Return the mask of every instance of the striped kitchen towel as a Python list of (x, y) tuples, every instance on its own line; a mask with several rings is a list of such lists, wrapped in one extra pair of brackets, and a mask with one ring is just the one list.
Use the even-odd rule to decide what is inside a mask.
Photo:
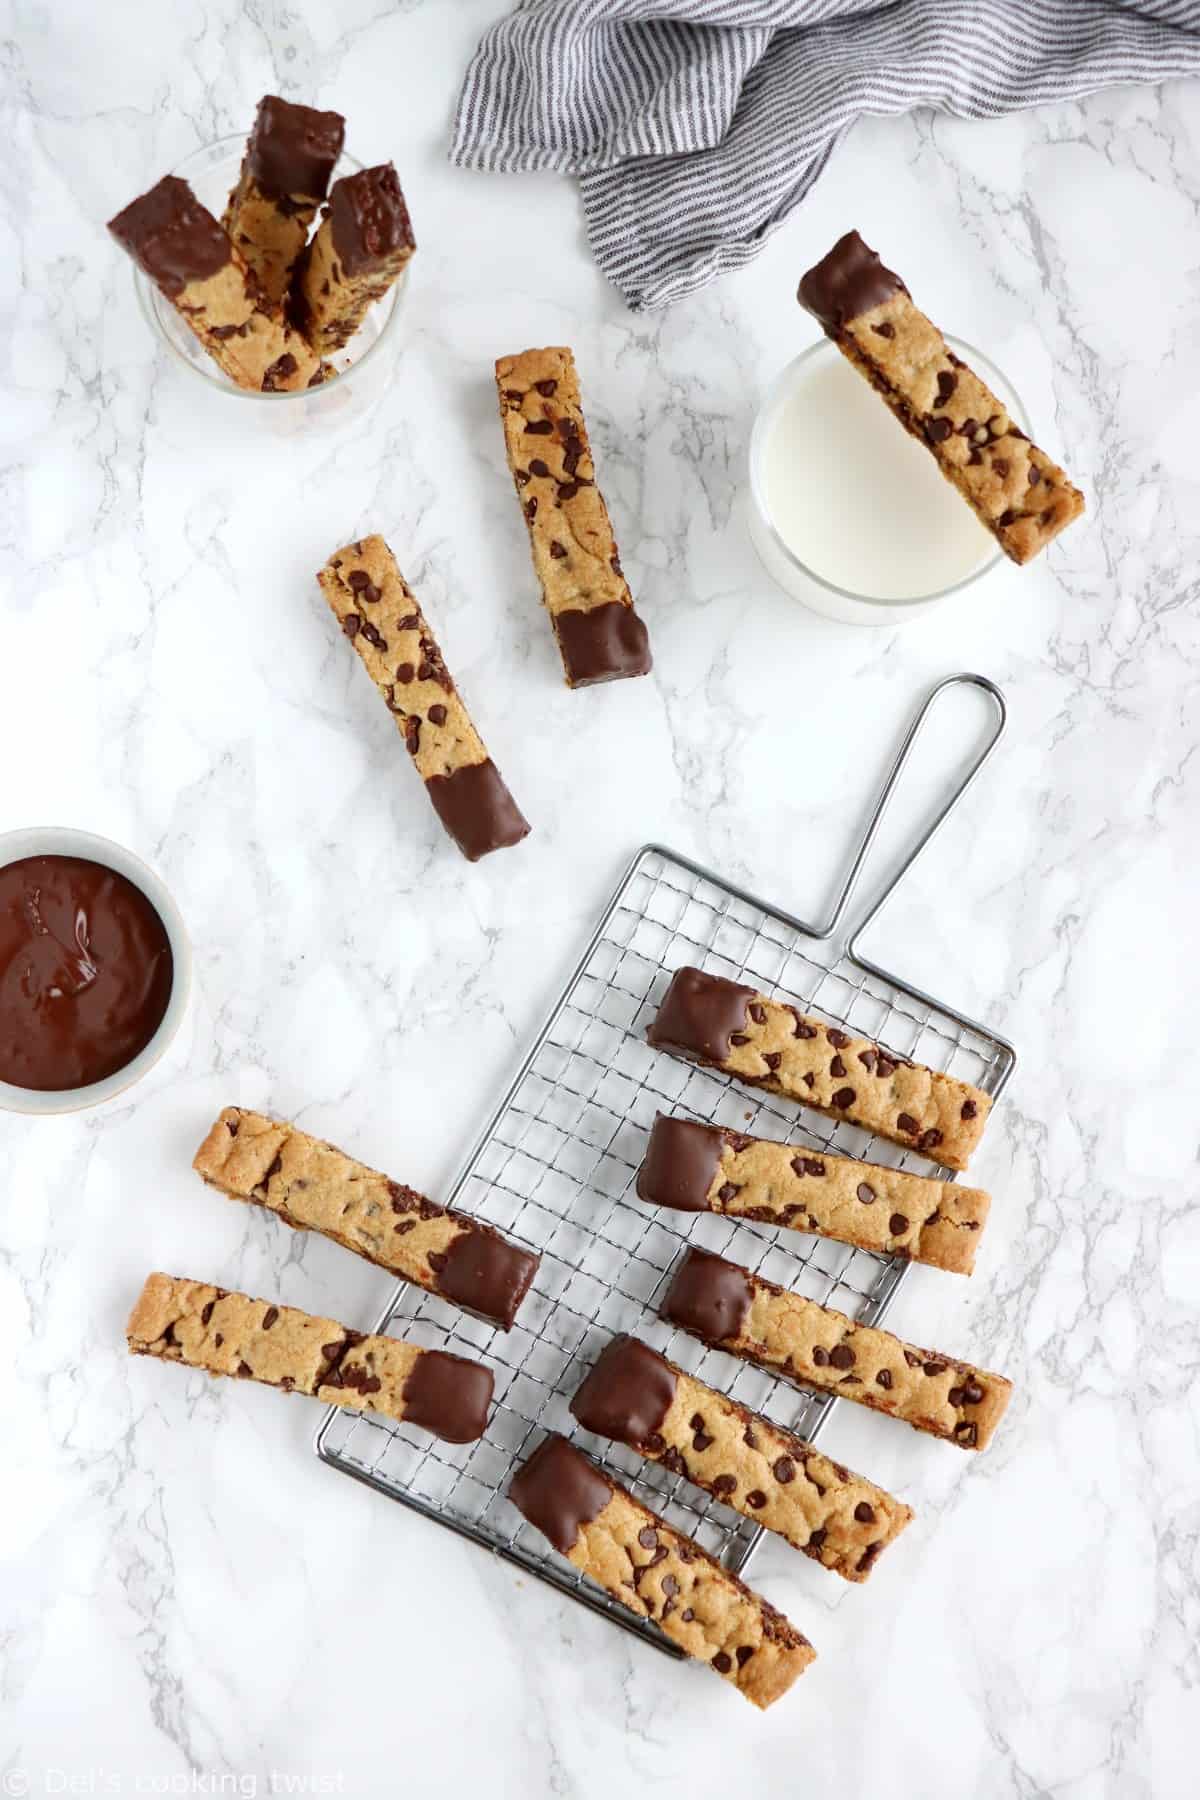
[(1155, 82), (1200, 72), (1200, 0), (840, 0), (522, 0), (516, 11), (491, 27), (475, 54), (460, 98), (450, 159), (465, 167), (503, 171), (559, 170), (579, 176), (591, 248), (603, 270), (634, 309), (664, 306), (749, 261), (817, 180), (839, 139), (861, 113), (888, 115), (927, 105), (961, 117), (986, 117), (1080, 96), (1113, 84)]

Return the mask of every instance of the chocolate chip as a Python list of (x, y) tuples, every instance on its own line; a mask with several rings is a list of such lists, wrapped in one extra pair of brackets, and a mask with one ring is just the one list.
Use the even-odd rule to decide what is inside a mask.
[(202, 1326), (207, 1327), (210, 1322), (215, 1302), (209, 1301), (203, 1308), (201, 1314), (201, 1322)]
[(964, 1398), (967, 1404), (979, 1404), (984, 1398), (985, 1391), (981, 1385), (973, 1381), (968, 1381), (963, 1388)]
[(885, 1368), (878, 1371), (875, 1378), (876, 1384), (886, 1391), (892, 1388), (893, 1382), (891, 1372)]
[(643, 1548), (652, 1549), (656, 1547), (658, 1543), (657, 1534), (653, 1527), (647, 1526), (640, 1529), (638, 1533), (638, 1542)]
[(732, 1659), (724, 1652), (720, 1650), (712, 1659), (712, 1666), (722, 1674), (728, 1673), (732, 1667)]
[(552, 558), (558, 560), (565, 559), (568, 553), (566, 549), (560, 541), (556, 540), (551, 540), (549, 547), (549, 553)]
[(840, 1055), (835, 1055), (830, 1064), (830, 1072), (834, 1077), (841, 1078), (845, 1076), (847, 1072), (846, 1067)]
[(901, 1236), (909, 1229), (909, 1219), (901, 1213), (897, 1212), (892, 1214), (889, 1220), (889, 1231), (892, 1236)]
[(876, 1515), (872, 1506), (864, 1500), (855, 1505), (854, 1517), (858, 1522), (869, 1524), (874, 1523)]
[(761, 1025), (766, 1022), (766, 1015), (764, 1007), (761, 1004), (753, 1003), (749, 1006), (749, 1015), (755, 1022)]
[(557, 380), (553, 378), (548, 378), (538, 381), (534, 384), (539, 394), (548, 398), (554, 395), (557, 387)]
[(711, 1436), (699, 1430), (694, 1435), (692, 1447), (695, 1452), (702, 1452), (711, 1446), (715, 1440)]
[(813, 1348), (811, 1355), (811, 1359), (815, 1367), (821, 1367), (826, 1365), (829, 1360), (828, 1354), (823, 1347), (818, 1345)]
[(553, 431), (553, 424), (549, 419), (526, 420), (525, 429), (526, 434), (535, 435), (551, 435)]
[(527, 521), (531, 523), (536, 516), (538, 503), (536, 496), (530, 498), (526, 503), (524, 510)]
[(799, 1014), (794, 1014), (795, 1019), (794, 1034), (798, 1039), (814, 1039), (817, 1035), (817, 1028), (801, 1018)]
[(755, 1489), (749, 1492), (746, 1496), (746, 1504), (757, 1511), (766, 1505), (766, 1495), (760, 1490)]
[(856, 1359), (854, 1350), (847, 1344), (838, 1344), (831, 1351), (829, 1357), (830, 1362), (833, 1366), (843, 1370), (852, 1367)]
[(1003, 458), (993, 458), (991, 466), (997, 475), (1002, 479), (1006, 479), (1010, 471), (1010, 464), (1008, 460)]
[(247, 1378), (252, 1376), (253, 1372), (249, 1364), (243, 1360), (240, 1360), (238, 1366), (236, 1373), (239, 1378)]
[(921, 1366), (921, 1357), (914, 1352), (906, 1348), (904, 1351), (905, 1360), (909, 1367), (916, 1368)]
[(576, 482), (570, 482), (558, 486), (557, 496), (560, 503), (568, 502), (578, 494), (580, 484)]
[(388, 647), (386, 641), (371, 622), (364, 619), (361, 623), (361, 633), (368, 642), (381, 652), (386, 651)]
[(974, 1119), (977, 1115), (978, 1110), (977, 1105), (973, 1100), (968, 1100), (963, 1103), (960, 1116), (962, 1120), (969, 1120)]
[(692, 1622), (695, 1616), (694, 1611), (690, 1608), (685, 1608), (681, 1614), (681, 1620), (684, 1622)]
[(832, 1105), (840, 1109), (846, 1109), (852, 1104), (855, 1098), (855, 1089), (847, 1087), (835, 1092), (832, 1097)]
[(739, 1668), (743, 1666), (755, 1654), (754, 1647), (747, 1645), (742, 1645), (737, 1647), (736, 1652), (736, 1657)]
[(734, 1198), (741, 1189), (733, 1183), (725, 1182), (719, 1191), (718, 1198), (723, 1202), (728, 1202)]
[(838, 1049), (847, 1048), (851, 1040), (849, 1036), (838, 1028), (828, 1027), (827, 1032), (828, 1040)]
[(362, 623), (361, 617), (356, 613), (349, 613), (342, 620), (342, 627), (347, 637), (353, 640), (360, 630)]
[(539, 459), (532, 459), (529, 466), (530, 473), (535, 476), (542, 477), (549, 477), (550, 473), (550, 469), (544, 460)]
[(936, 418), (928, 418), (925, 422), (925, 429), (927, 437), (932, 443), (939, 444), (945, 441), (953, 433), (953, 426), (951, 421), (943, 416)]
[(412, 613), (399, 620), (396, 629), (402, 631), (419, 629), (421, 623), (419, 614)]
[(864, 1204), (869, 1204), (873, 1203), (876, 1197), (875, 1191), (867, 1182), (863, 1182), (857, 1185), (857, 1198)]
[(223, 1334), (217, 1332), (214, 1337), (214, 1343), (217, 1348), (219, 1348), (223, 1345), (224, 1339)]
[(814, 1088), (815, 1084), (815, 1075), (811, 1072), (807, 1072), (803, 1077), (805, 1084), (810, 1090)]
[(270, 1329), (277, 1321), (279, 1314), (278, 1306), (270, 1305), (263, 1317), (261, 1329), (266, 1330)]
[(1038, 468), (1034, 465), (1030, 464), (1028, 471), (1028, 485), (1031, 487), (1037, 485), (1041, 479), (1041, 474)]
[(412, 683), (415, 673), (414, 666), (410, 663), (403, 663), (395, 670), (396, 680), (402, 684)]
[(894, 1073), (898, 1065), (895, 1060), (885, 1055), (882, 1051), (877, 1051), (875, 1073), (880, 1078), (888, 1077)]
[(877, 1057), (877, 1052), (873, 1049), (859, 1053), (858, 1059), (863, 1066), (867, 1068), (868, 1072), (873, 1072), (874, 1070)]
[(1017, 520), (1018, 514), (1014, 509), (1008, 508), (999, 517), (998, 523), (1001, 528), (1005, 528), (1010, 526)]
[(922, 1364), (925, 1375), (929, 1377), (935, 1377), (945, 1372), (948, 1366), (945, 1362), (927, 1361)]
[(777, 1481), (784, 1485), (789, 1483), (795, 1478), (795, 1466), (793, 1460), (787, 1456), (781, 1456), (773, 1466), (773, 1473)]
[(824, 1545), (827, 1535), (827, 1528), (821, 1527), (814, 1531), (809, 1538), (806, 1548), (820, 1549)]
[(677, 1595), (680, 1591), (680, 1585), (676, 1577), (669, 1574), (664, 1576), (661, 1584), (664, 1595), (669, 1598)]
[(768, 1069), (773, 1072), (779, 1069), (782, 1058), (781, 1053), (776, 1052), (764, 1053), (764, 1061)]
[(886, 339), (893, 339), (895, 335), (895, 329), (892, 323), (886, 321), (874, 324), (872, 328), (876, 334)]
[(920, 1129), (917, 1120), (907, 1113), (903, 1112), (898, 1115), (896, 1123), (897, 1129), (907, 1134), (915, 1135)]
[(730, 1037), (730, 1042), (732, 1046), (741, 1047), (745, 1045), (749, 1042), (749, 1038), (746, 1034), (738, 1033), (733, 1033)]
[(510, 388), (503, 390), (503, 398), (508, 401), (514, 403), (520, 403), (523, 397), (521, 391)]
[(737, 1478), (731, 1474), (723, 1473), (714, 1478), (711, 1484), (713, 1492), (720, 1496), (730, 1495), (737, 1490)]
[(950, 371), (939, 371), (937, 376), (938, 392), (938, 399), (933, 403), (937, 406), (944, 405), (953, 393), (957, 385), (957, 375)]
[(878, 1541), (867, 1546), (856, 1564), (856, 1572), (863, 1573), (868, 1571), (877, 1557), (882, 1546)]
[(743, 1439), (747, 1446), (753, 1449), (757, 1447), (757, 1440), (752, 1425), (748, 1423), (745, 1428)]
[(418, 716), (409, 715), (404, 722), (404, 730), (406, 746), (410, 754), (414, 756), (418, 753), (419, 746), (421, 722)]
[(978, 1441), (978, 1431), (977, 1424), (973, 1421), (961, 1421), (955, 1426), (954, 1433), (955, 1439), (965, 1447), (975, 1447)]
[(939, 1146), (943, 1140), (943, 1134), (936, 1128), (930, 1128), (923, 1133), (919, 1141), (919, 1149), (926, 1150)]

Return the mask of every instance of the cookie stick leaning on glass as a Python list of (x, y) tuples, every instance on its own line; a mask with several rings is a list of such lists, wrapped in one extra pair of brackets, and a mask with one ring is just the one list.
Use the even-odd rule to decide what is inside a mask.
[(420, 1427), (453, 1444), (474, 1442), (484, 1434), (493, 1388), (493, 1373), (478, 1363), (386, 1336), (364, 1335), (333, 1320), (188, 1279), (155, 1272), (148, 1277), (126, 1327), (129, 1352), (187, 1365), (212, 1375), (250, 1379), (346, 1408), (366, 1410)]
[(779, 1612), (599, 1470), (583, 1453), (558, 1435), (549, 1435), (518, 1470), (508, 1491), (512, 1504), (571, 1564), (636, 1615), (653, 1620), (684, 1652), (714, 1669), (762, 1710), (782, 1696), (816, 1657), (811, 1645)]
[(802, 1146), (768, 1141), (727, 1128), (660, 1114), (655, 1121), (637, 1178), (636, 1193), (643, 1202), (686, 1212), (708, 1212), (815, 1234), (883, 1255), (893, 1255), (970, 1276), (980, 1235), (990, 1209), (990, 1196), (984, 1191)]
[(195, 1155), (193, 1167), (203, 1180), (229, 1198), (263, 1206), (296, 1230), (314, 1230), (372, 1263), (509, 1330), (537, 1271), (539, 1258), (485, 1224), (460, 1213), (441, 1208), (417, 1192), (360, 1163), (332, 1145), (286, 1123), (240, 1108), (224, 1108)]
[(320, 225), (295, 265), (288, 308), (293, 323), (317, 352), (325, 356), (344, 346), (354, 336), (371, 305), (383, 297), (405, 269), (416, 248), (407, 206), (394, 165), (388, 163), (344, 177), (334, 184)]
[(467, 859), (473, 862), (493, 851), (520, 843), (530, 829), (480, 739), (420, 608), (383, 537), (374, 534), (338, 550), (316, 577), (323, 593), (393, 717), (442, 824)]
[(940, 1072), (904, 1060), (876, 1044), (723, 977), (685, 966), (676, 971), (646, 1035), (651, 1045), (730, 1074), (836, 1118), (841, 1118), (923, 1154), (944, 1167), (962, 1171), (978, 1143), (993, 1102), (983, 1091)]
[(827, 1458), (812, 1445), (712, 1389), (633, 1336), (623, 1335), (609, 1341), (570, 1402), (572, 1414), (589, 1432), (624, 1444), (685, 1478), (752, 1521), (776, 1533), (800, 1551), (851, 1582), (865, 1581), (879, 1554), (912, 1521), (911, 1509), (877, 1486)]
[(903, 1341), (878, 1327), (860, 1326), (840, 1312), (795, 1293), (718, 1256), (693, 1247), (678, 1264), (660, 1308), (662, 1317), (706, 1342), (807, 1387), (853, 1401), (970, 1450), (985, 1449), (1007, 1407), (1013, 1389), (1007, 1378)]
[(322, 112), (269, 94), (260, 101), (236, 185), (231, 193), (221, 223), (272, 302), (281, 304), (287, 296), (294, 266), (303, 251), (316, 210), (326, 195), (332, 171), (343, 149), (345, 120), (335, 112)]
[(305, 340), (285, 322), (281, 310), (263, 295), (256, 278), (216, 219), (201, 205), (185, 181), (169, 175), (110, 220), (108, 230), (171, 303), (215, 362), (239, 387), (260, 392), (292, 391), (318, 385), (330, 373)]
[(906, 431), (930, 448), (940, 469), (1013, 562), (1026, 564), (1084, 511), (1084, 498), (1058, 465), (1025, 436), (1000, 401), (970, 367), (949, 350), (939, 330), (915, 305), (902, 279), (887, 267), (853, 230), (801, 278), (797, 297), (841, 352), (875, 388)]

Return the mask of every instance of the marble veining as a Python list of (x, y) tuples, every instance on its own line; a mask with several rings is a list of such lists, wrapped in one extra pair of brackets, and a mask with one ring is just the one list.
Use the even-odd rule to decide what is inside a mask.
[[(859, 123), (815, 191), (753, 266), (668, 313), (632, 318), (591, 266), (570, 183), (464, 175), (444, 160), (458, 78), (500, 0), (90, 7), (13, 1), (4, 41), (3, 316), (7, 346), (0, 826), (70, 823), (115, 836), (158, 866), (195, 937), (196, 999), (175, 1051), (138, 1090), (93, 1116), (0, 1124), (0, 1319), (6, 1430), (0, 1630), (0, 1786), (6, 1792), (643, 1794), (1172, 1800), (1192, 1793), (1200, 1602), (1195, 1076), (1196, 962), (1200, 527), (1194, 413), (1200, 370), (1200, 106), (1194, 86), (1119, 92), (987, 124), (928, 116)], [(204, 1190), (188, 1162), (224, 1102), (279, 1109), (431, 1192), (443, 1191), (634, 847), (656, 836), (802, 913), (822, 911), (890, 751), (926, 689), (958, 668), (979, 668), (1006, 690), (1012, 726), (977, 791), (876, 929), (872, 950), (1016, 1042), (1019, 1070), (972, 1171), (997, 1200), (973, 1282), (915, 1269), (892, 1318), (896, 1329), (1008, 1371), (1018, 1392), (993, 1449), (974, 1461), (880, 1419), (838, 1417), (828, 1445), (916, 1506), (918, 1520), (860, 1592), (778, 1546), (761, 1554), (754, 1581), (815, 1640), (820, 1660), (765, 1719), (702, 1673), (661, 1660), (576, 1606), (320, 1466), (309, 1452), (316, 1408), (126, 1359), (122, 1323), (148, 1268), (194, 1273), (367, 1324), (387, 1289), (369, 1266)], [(1002, 572), (968, 604), (891, 634), (827, 626), (774, 590), (756, 565), (742, 518), (748, 425), (768, 381), (813, 332), (792, 299), (798, 271), (854, 224), (946, 327), (983, 346), (1015, 382), (1044, 444), (1086, 488), (1091, 513), (1033, 568)], [(354, 155), (398, 162), (419, 241), (393, 376), (372, 410), (308, 435), (274, 435), (157, 355), (103, 220), (197, 145), (245, 127), (267, 89), (345, 111)], [(492, 358), (538, 341), (573, 344), (621, 552), (657, 655), (650, 680), (569, 695), (535, 590), (494, 413)], [(449, 846), (312, 580), (330, 549), (369, 527), (388, 535), (535, 835), (472, 869)], [(869, 880), (875, 882), (980, 724), (967, 702), (938, 723)]]

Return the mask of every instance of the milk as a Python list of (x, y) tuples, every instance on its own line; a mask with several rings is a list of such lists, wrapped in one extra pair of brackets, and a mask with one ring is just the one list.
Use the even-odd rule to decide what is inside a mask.
[[(905, 431), (870, 384), (831, 346), (822, 346), (786, 371), (756, 425), (753, 455), (758, 496), (774, 533), (801, 564), (821, 580), (862, 599), (902, 604), (935, 596), (967, 579), (996, 557), (997, 545), (942, 473), (929, 450)], [(1015, 398), (994, 369), (987, 365), (979, 371), (1018, 419), (1021, 415)], [(970, 351), (967, 358), (978, 368), (982, 358)], [(779, 557), (767, 564), (780, 577)]]

